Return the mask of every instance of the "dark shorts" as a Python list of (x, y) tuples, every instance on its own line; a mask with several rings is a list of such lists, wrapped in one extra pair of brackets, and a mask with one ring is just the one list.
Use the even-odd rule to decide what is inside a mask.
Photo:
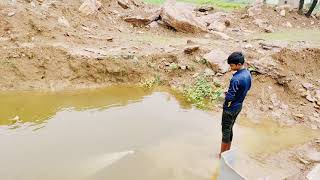
[(222, 124), (222, 142), (225, 143), (230, 143), (232, 141), (233, 135), (233, 126), (235, 122), (237, 117), (241, 110), (241, 107), (240, 109), (234, 112), (225, 110), (223, 110), (222, 119), (221, 126)]

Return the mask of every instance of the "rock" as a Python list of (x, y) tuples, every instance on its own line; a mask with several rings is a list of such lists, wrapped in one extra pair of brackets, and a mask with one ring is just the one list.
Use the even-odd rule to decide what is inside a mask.
[(318, 164), (308, 173), (307, 178), (309, 180), (318, 180), (320, 176), (320, 164)]
[(154, 21), (152, 22), (147, 26), (150, 28), (158, 28), (159, 26), (158, 22)]
[(139, 7), (143, 5), (144, 4), (143, 1), (135, 0), (130, 0), (130, 3), (137, 7)]
[(209, 64), (212, 70), (216, 72), (222, 73), (226, 73), (229, 69), (229, 64), (228, 66), (226, 59), (227, 61), (228, 56), (225, 52), (219, 49), (214, 49), (216, 50), (213, 50), (207, 54), (206, 53), (203, 57)]
[(187, 40), (187, 44), (195, 44), (195, 42), (189, 39)]
[(272, 57), (267, 56), (260, 59), (256, 60), (255, 60), (249, 64), (252, 65), (254, 68), (255, 66), (255, 71), (261, 74), (267, 74), (274, 73), (277, 66), (277, 65), (272, 58)]
[(305, 97), (308, 101), (313, 102), (317, 101), (316, 100), (311, 94), (310, 91), (307, 91), (307, 96)]
[(224, 33), (215, 31), (211, 31), (211, 33), (216, 35), (223, 39), (224, 40), (228, 40), (232, 38), (230, 37)]
[(310, 24), (313, 25), (314, 25), (314, 21), (311, 21)]
[(208, 77), (209, 76), (214, 76), (215, 74), (215, 73), (212, 69), (208, 68), (206, 68), (203, 73), (204, 75), (204, 76)]
[(99, 1), (95, 0), (85, 0), (81, 6), (80, 5), (79, 11), (85, 15), (87, 16), (90, 15), (97, 13), (97, 11), (101, 8), (102, 4)]
[(315, 108), (319, 109), (320, 103), (320, 90), (317, 90), (316, 89), (314, 98), (316, 102), (316, 105), (319, 105)]
[(246, 49), (252, 49), (253, 47), (253, 45), (251, 44), (247, 44), (243, 47)]
[(301, 119), (305, 117), (304, 116), (303, 114), (293, 114), (293, 116)]
[(261, 28), (266, 28), (268, 25), (269, 24), (267, 20), (257, 19), (256, 18), (253, 22), (254, 24)]
[(108, 42), (112, 42), (113, 41), (113, 37), (107, 37), (106, 39)]
[(277, 45), (273, 43), (269, 44), (270, 43), (266, 43), (260, 42), (259, 45), (260, 45), (262, 49), (266, 50), (270, 50), (278, 48), (279, 49), (286, 48), (280, 45)]
[(311, 90), (313, 87), (313, 85), (309, 83), (303, 83), (302, 86), (303, 87), (307, 90)]
[(29, 3), (31, 4), (30, 5), (35, 8), (36, 6), (35, 2), (33, 1)]
[(130, 4), (129, 0), (118, 0), (117, 2), (123, 9), (127, 9), (130, 8)]
[(272, 25), (269, 25), (268, 21), (266, 20), (259, 19), (255, 19), (253, 22), (254, 24), (263, 29), (265, 29), (263, 30), (267, 33), (271, 33), (274, 32)]
[(317, 12), (315, 15), (316, 19), (318, 19), (319, 21), (320, 17), (320, 12)]
[(320, 101), (320, 90), (316, 90), (315, 93), (315, 99), (318, 101)]
[(285, 27), (292, 28), (293, 27), (291, 23), (287, 21), (284, 25)]
[(273, 27), (270, 25), (268, 27), (264, 28), (264, 32), (269, 33), (273, 33), (274, 31)]
[(128, 17), (124, 18), (125, 21), (132, 24), (135, 27), (142, 27), (147, 25), (152, 22), (151, 21), (149, 18), (140, 16), (138, 15), (139, 16)]
[(11, 17), (15, 15), (15, 12), (11, 12), (6, 15), (9, 17)]
[(195, 58), (195, 62), (200, 62), (201, 61), (201, 57), (197, 56)]
[(255, 17), (257, 15), (261, 14), (262, 10), (260, 7), (252, 6), (254, 7), (250, 7), (247, 11), (247, 15), (248, 13), (249, 17)]
[(226, 27), (230, 27), (231, 25), (231, 21), (228, 19), (227, 18), (224, 22), (224, 23)]
[(285, 17), (286, 15), (286, 10), (282, 9), (280, 12), (280, 16)]
[(195, 78), (199, 76), (199, 73), (195, 73), (195, 75), (194, 73), (192, 77)]
[(274, 107), (278, 107), (281, 103), (276, 94), (274, 93), (275, 94), (271, 94), (270, 99), (272, 103), (272, 104)]
[(196, 7), (195, 11), (204, 12), (213, 11), (214, 9), (214, 7), (212, 6), (201, 6), (197, 8)]
[(185, 8), (183, 4), (176, 4), (175, 0), (169, 0), (163, 7), (160, 15), (163, 21), (170, 26), (176, 30), (179, 31), (187, 33), (193, 33), (206, 32), (206, 28), (204, 24), (198, 21), (191, 11), (188, 11), (188, 8)]
[(297, 159), (304, 164), (306, 165), (311, 163), (306, 160), (297, 155), (296, 154)]
[(182, 70), (186, 70), (187, 68), (187, 66), (183, 65), (181, 65), (180, 68)]
[(62, 16), (58, 18), (58, 24), (65, 27), (70, 27), (70, 25), (67, 19), (63, 16)]
[(211, 14), (197, 18), (197, 20), (201, 22), (207, 26), (208, 26), (215, 21), (217, 21), (225, 23), (226, 20), (229, 20), (225, 18), (229, 15), (223, 12), (218, 12)]
[(208, 30), (218, 31), (221, 32), (225, 31), (227, 27), (226, 27), (225, 23), (219, 22), (220, 21), (215, 21), (208, 26)]
[(125, 21), (132, 24), (135, 27), (143, 27), (151, 23), (152, 22), (156, 21), (160, 19), (160, 14), (161, 10), (159, 9), (153, 9), (149, 11), (143, 11), (145, 12), (139, 15), (137, 15), (129, 16), (124, 18)]
[(244, 14), (239, 18), (244, 19), (249, 18), (249, 14)]
[(199, 50), (199, 45), (192, 45), (194, 46), (189, 46), (184, 49), (184, 53), (186, 54), (190, 54), (194, 53), (194, 52)]

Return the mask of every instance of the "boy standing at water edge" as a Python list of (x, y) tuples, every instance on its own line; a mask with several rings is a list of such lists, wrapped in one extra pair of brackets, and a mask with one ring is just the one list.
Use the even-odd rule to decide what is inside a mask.
[(233, 52), (228, 58), (228, 63), (232, 71), (236, 71), (230, 81), (229, 87), (225, 97), (225, 101), (223, 106), (222, 123), (221, 122), (222, 128), (222, 137), (221, 150), (219, 156), (220, 158), (222, 152), (229, 150), (231, 146), (233, 135), (233, 126), (237, 117), (240, 112), (242, 108), (242, 104), (248, 92), (251, 87), (251, 75), (249, 71), (245, 69), (243, 64), (245, 62), (243, 54), (240, 52)]

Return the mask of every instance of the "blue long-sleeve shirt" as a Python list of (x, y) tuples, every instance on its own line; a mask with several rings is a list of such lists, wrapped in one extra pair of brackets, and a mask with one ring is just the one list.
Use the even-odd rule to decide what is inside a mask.
[(246, 69), (243, 69), (239, 70), (235, 73), (230, 81), (228, 92), (226, 93), (225, 100), (223, 107), (224, 110), (226, 110), (234, 112), (238, 110), (242, 107), (242, 104), (247, 94), (247, 93), (251, 87), (251, 76), (250, 72)]

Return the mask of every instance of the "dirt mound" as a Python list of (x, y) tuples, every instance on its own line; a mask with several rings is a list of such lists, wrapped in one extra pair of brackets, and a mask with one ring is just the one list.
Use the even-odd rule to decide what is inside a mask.
[(273, 54), (273, 58), (279, 61), (284, 67), (288, 72), (292, 72), (296, 75), (309, 80), (313, 81), (314, 83), (319, 80), (320, 74), (319, 68), (320, 66), (320, 49), (304, 49), (300, 51), (296, 51), (288, 49), (283, 49), (278, 53), (274, 55)]
[(105, 86), (116, 84), (139, 84), (151, 79), (159, 75), (163, 85), (170, 85), (177, 84), (177, 81), (191, 81), (194, 69), (200, 66), (207, 67), (203, 64), (199, 64), (195, 62), (191, 63), (185, 63), (186, 59), (181, 61), (182, 57), (177, 57), (177, 55), (165, 53), (161, 53), (149, 55), (124, 55), (116, 56), (112, 55), (104, 57), (89, 57), (70, 54), (69, 50), (60, 47), (44, 46), (40, 47), (11, 48), (0, 54), (0, 71), (2, 75), (0, 78), (0, 89), (5, 90), (30, 90), (34, 89), (53, 90), (83, 88)]
[(250, 99), (248, 103), (253, 113), (248, 112), (248, 116), (258, 119), (261, 117), (276, 119), (281, 123), (288, 124), (304, 124), (314, 129), (320, 128), (319, 114), (320, 108), (317, 101), (320, 91), (320, 83), (319, 78), (320, 72), (318, 68), (320, 64), (320, 49), (316, 48), (309, 48), (298, 50), (289, 49), (285, 48), (271, 56), (273, 58), (262, 58), (259, 65), (265, 62), (265, 66), (259, 66), (258, 71), (262, 72), (262, 75), (258, 75), (254, 77), (254, 85), (251, 94), (248, 99)]
[(108, 58), (99, 61), (94, 58), (84, 58), (71, 55), (64, 50), (51, 47), (38, 47), (34, 48), (23, 48), (11, 49), (5, 53), (1, 53), (1, 72), (6, 75), (0, 77), (1, 89), (19, 89), (24, 90), (41, 88), (54, 90), (66, 88), (78, 88), (83, 86), (87, 87), (95, 83), (99, 83), (104, 84), (113, 82), (114, 83), (126, 81), (139, 82), (142, 74), (143, 70), (129, 62)]
[[(319, 29), (320, 25), (319, 20), (315, 18), (308, 18), (304, 16), (298, 14), (296, 9), (291, 10), (287, 10), (285, 16), (281, 16), (279, 12), (277, 12), (277, 6), (265, 5), (264, 6), (252, 7), (247, 7), (246, 9), (240, 10), (234, 13), (235, 19), (234, 23), (235, 27), (240, 27), (252, 30), (256, 30), (258, 26), (254, 21), (259, 20), (263, 21), (267, 24), (272, 26), (275, 30), (290, 29), (294, 28), (309, 29)], [(253, 9), (253, 14), (249, 14), (251, 9)], [(264, 29), (260, 29), (261, 33)]]

